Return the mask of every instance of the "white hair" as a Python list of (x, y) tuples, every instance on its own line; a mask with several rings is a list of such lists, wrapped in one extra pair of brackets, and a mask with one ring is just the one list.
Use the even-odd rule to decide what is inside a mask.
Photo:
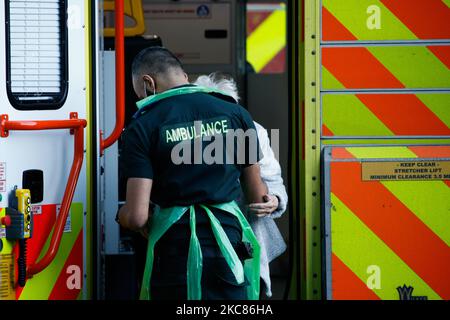
[(221, 77), (214, 73), (211, 74), (199, 76), (194, 83), (196, 85), (214, 89), (219, 90), (235, 99), (237, 103), (240, 99), (238, 92), (237, 85), (233, 78), (229, 78)]

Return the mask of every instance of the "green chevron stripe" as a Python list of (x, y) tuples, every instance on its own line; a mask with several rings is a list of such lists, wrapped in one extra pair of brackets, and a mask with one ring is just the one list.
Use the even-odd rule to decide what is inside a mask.
[(335, 194), (331, 193), (332, 213), (331, 212), (332, 250), (364, 283), (367, 283), (370, 276), (368, 269), (369, 266), (377, 266), (381, 272), (381, 287), (373, 290), (381, 299), (390, 300), (398, 300), (398, 294), (395, 288), (404, 283), (413, 285), (418, 295), (426, 295), (430, 299), (441, 299), (427, 283), (423, 280), (400, 258), (339, 199)]
[(322, 140), (322, 144), (330, 146), (339, 145), (406, 145), (404, 144), (413, 145), (446, 145), (450, 144), (450, 139), (407, 139), (409, 140), (401, 139), (350, 139), (334, 139)]
[(427, 47), (423, 46), (372, 46), (367, 48), (394, 76), (408, 88), (450, 88), (450, 71)]
[(395, 134), (385, 126), (382, 121), (377, 118), (355, 95), (335, 95), (323, 95), (323, 123), (337, 136), (392, 136)]
[(360, 159), (402, 159), (417, 158), (417, 155), (408, 148), (403, 146), (396, 146), (394, 147), (347, 147), (346, 150), (352, 154), (355, 158)]
[(448, 199), (450, 199), (450, 189), (443, 181), (385, 181), (380, 182), (407, 207), (426, 225), (450, 247), (450, 220), (448, 216), (450, 209), (450, 205)]
[(345, 87), (332, 73), (328, 71), (328, 69), (323, 66), (322, 67), (322, 85), (326, 88), (341, 89), (345, 89)]
[(435, 113), (438, 118), (450, 128), (450, 94), (442, 93), (435, 93), (433, 94), (417, 94), (417, 97), (434, 113)]
[[(395, 135), (392, 131), (367, 108), (355, 95), (339, 94), (325, 94), (322, 98), (322, 122), (337, 136), (391, 136)], [(444, 93), (425, 93), (415, 95), (444, 123), (450, 127), (450, 94)]]
[[(417, 36), (413, 33), (390, 11), (378, 0), (323, 0), (323, 6), (329, 10), (352, 34), (360, 40), (416, 40)], [(371, 14), (367, 12), (368, 8), (373, 5), (378, 7), (380, 11), (381, 23), (380, 29), (369, 29), (367, 24)]]

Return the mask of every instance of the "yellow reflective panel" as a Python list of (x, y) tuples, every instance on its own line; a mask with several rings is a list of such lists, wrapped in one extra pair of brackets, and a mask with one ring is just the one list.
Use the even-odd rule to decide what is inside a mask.
[(286, 6), (282, 3), (275, 3), (271, 4), (247, 4), (247, 61), (257, 73), (282, 73), (285, 69), (286, 28)]

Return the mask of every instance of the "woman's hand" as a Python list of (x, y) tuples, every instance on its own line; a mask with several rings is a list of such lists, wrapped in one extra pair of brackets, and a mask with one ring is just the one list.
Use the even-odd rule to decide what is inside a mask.
[(276, 196), (267, 194), (263, 198), (265, 202), (263, 203), (253, 203), (248, 206), (249, 212), (252, 214), (254, 214), (259, 217), (264, 217), (269, 215), (273, 212), (277, 210), (279, 203), (278, 199)]

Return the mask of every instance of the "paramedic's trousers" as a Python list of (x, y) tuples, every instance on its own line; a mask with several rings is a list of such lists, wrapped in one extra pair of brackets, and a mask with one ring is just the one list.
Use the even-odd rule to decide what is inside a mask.
[[(186, 245), (158, 246), (158, 243), (155, 248), (155, 256), (154, 267), (151, 279), (151, 286), (152, 300), (187, 300), (186, 270), (187, 268), (187, 249)], [(247, 300), (247, 290), (248, 280), (241, 284), (237, 284), (236, 279), (226, 261), (221, 255), (218, 246), (202, 246), (203, 259), (202, 286), (202, 300)], [(240, 243), (234, 246), (235, 250), (242, 262), (246, 255), (244, 243)]]

